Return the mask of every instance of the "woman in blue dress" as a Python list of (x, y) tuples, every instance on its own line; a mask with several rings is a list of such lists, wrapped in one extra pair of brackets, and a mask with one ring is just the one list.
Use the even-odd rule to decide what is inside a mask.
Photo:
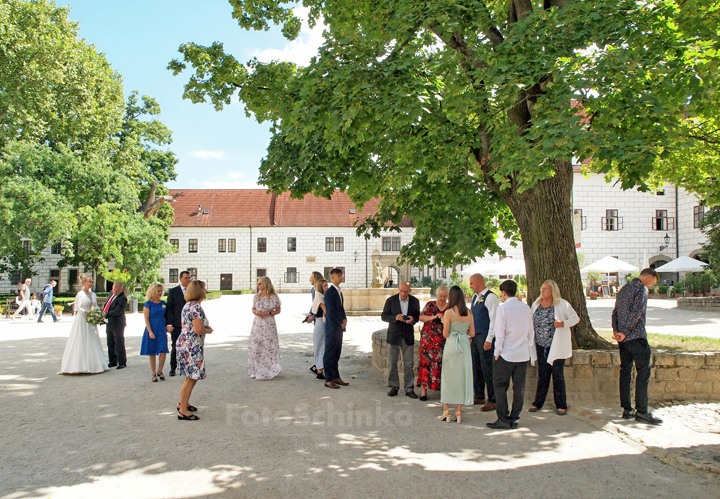
[[(158, 378), (164, 382), (165, 378), (162, 371), (168, 351), (167, 340), (167, 329), (165, 318), (166, 302), (161, 299), (163, 295), (164, 291), (163, 285), (159, 283), (153, 283), (149, 287), (146, 293), (146, 301), (144, 305), (144, 316), (146, 327), (142, 337), (141, 350), (140, 355), (148, 355), (152, 374), (152, 382), (157, 382)], [(156, 357), (159, 357), (158, 361), (156, 367)]]

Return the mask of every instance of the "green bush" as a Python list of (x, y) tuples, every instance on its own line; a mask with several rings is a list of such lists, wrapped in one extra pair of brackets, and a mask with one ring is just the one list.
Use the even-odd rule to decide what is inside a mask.
[(667, 294), (669, 288), (668, 286), (663, 284), (659, 284), (657, 287), (658, 289), (658, 293), (661, 294)]
[(222, 297), (223, 293), (220, 291), (207, 291), (205, 301), (210, 300), (217, 299), (221, 297)]
[(219, 292), (223, 294), (221, 295), (238, 295), (253, 294), (254, 292), (253, 290), (247, 289), (244, 289), (240, 290), (223, 290)]

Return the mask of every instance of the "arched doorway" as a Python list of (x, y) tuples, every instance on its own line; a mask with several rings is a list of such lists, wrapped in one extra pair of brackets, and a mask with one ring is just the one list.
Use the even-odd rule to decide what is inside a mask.
[(383, 268), (381, 275), (384, 283), (384, 287), (389, 288), (397, 288), (400, 282), (402, 282), (402, 277), (399, 267), (392, 265), (390, 265)]
[[(666, 255), (659, 254), (654, 256), (649, 259), (649, 268), (655, 269), (670, 262), (671, 258)], [(663, 284), (670, 285), (674, 283), (677, 279), (677, 273), (660, 272), (658, 275), (658, 281)]]

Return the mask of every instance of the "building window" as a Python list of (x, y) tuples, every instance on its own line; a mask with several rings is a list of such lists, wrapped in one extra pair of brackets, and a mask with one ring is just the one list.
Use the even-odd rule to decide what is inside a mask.
[(325, 240), (325, 251), (330, 252), (334, 251), (334, 238), (332, 237), (326, 237)]
[(581, 228), (581, 230), (586, 230), (587, 228), (587, 217), (583, 215), (583, 210), (581, 209), (574, 209), (573, 212), (574, 216), (580, 217), (579, 218), (579, 222), (578, 222)]
[(168, 282), (169, 284), (173, 284), (178, 283), (179, 279), (179, 270), (177, 269), (169, 269), (169, 277)]
[(664, 189), (660, 189), (662, 190), (658, 190), (656, 193), (657, 196), (665, 196), (665, 192)]
[(257, 252), (266, 252), (267, 250), (267, 238), (257, 238)]
[(179, 239), (170, 239), (169, 241), (171, 245), (173, 245), (179, 252)]
[(667, 217), (667, 210), (656, 210), (656, 214), (652, 221), (653, 230), (660, 231), (674, 230), (674, 217)]
[(400, 251), (401, 249), (401, 238), (399, 237), (392, 237), (392, 251)]
[(188, 246), (188, 252), (191, 253), (197, 253), (198, 251), (198, 240), (196, 239), (189, 239)]
[(383, 237), (382, 240), (382, 250), (385, 251), (391, 251), (391, 242), (392, 238), (390, 237)]
[(236, 239), (228, 239), (227, 243), (228, 249), (227, 247), (228, 252), (236, 252)]
[(443, 279), (447, 277), (447, 271), (446, 267), (442, 267), (441, 272), (441, 276)]
[(226, 252), (226, 239), (218, 239), (218, 252)]
[(51, 254), (61, 254), (61, 243), (56, 243), (51, 246)]
[(609, 231), (615, 231), (622, 230), (622, 217), (618, 217), (618, 209), (607, 209), (606, 212), (606, 216), (602, 218), (602, 230)]
[(704, 217), (704, 206), (700, 205), (693, 207), (693, 227), (695, 228), (699, 228), (701, 227), (701, 223)]
[(197, 269), (195, 268), (189, 268), (186, 270), (190, 273), (190, 277), (192, 281), (197, 280)]
[(342, 270), (343, 274), (343, 278), (341, 282), (345, 282), (346, 275), (345, 272), (345, 267), (324, 267), (324, 272), (323, 272), (325, 280), (330, 284), (332, 283), (330, 271), (334, 268), (338, 268)]
[(22, 281), (22, 276), (20, 271), (16, 271), (11, 274), (10, 275), (10, 283), (13, 285), (17, 284)]
[(297, 268), (292, 267), (288, 267), (285, 276), (285, 283), (298, 283), (299, 279), (298, 275)]
[(335, 250), (336, 252), (340, 252), (344, 251), (344, 238), (342, 237), (336, 237), (335, 240)]
[(290, 252), (296, 252), (297, 247), (296, 242), (296, 237), (288, 237), (287, 240), (287, 251)]
[(262, 268), (258, 268), (257, 270), (256, 268), (256, 277), (258, 278), (267, 276), (267, 269)]
[(32, 242), (29, 240), (23, 240), (22, 243), (23, 250), (27, 252), (31, 252), (32, 250)]

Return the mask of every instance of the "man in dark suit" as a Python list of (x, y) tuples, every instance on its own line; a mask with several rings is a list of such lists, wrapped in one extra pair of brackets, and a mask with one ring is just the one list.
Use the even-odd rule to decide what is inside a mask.
[(109, 363), (107, 367), (116, 367), (118, 369), (122, 369), (126, 367), (127, 360), (124, 337), (124, 330), (126, 326), (125, 312), (127, 305), (127, 298), (124, 292), (124, 285), (120, 280), (114, 283), (112, 290), (113, 294), (109, 298), (103, 310), (107, 319), (106, 330)]
[(324, 362), (325, 386), (329, 388), (337, 389), (341, 386), (346, 386), (350, 384), (340, 379), (338, 364), (341, 354), (343, 334), (346, 326), (347, 320), (344, 308), (344, 302), (342, 293), (340, 287), (343, 277), (343, 271), (337, 267), (331, 270), (331, 279), (332, 283), (325, 294), (324, 299), (326, 311), (325, 316), (325, 332), (326, 338), (323, 362)]
[(184, 296), (191, 279), (189, 271), (181, 271), (179, 278), (180, 284), (169, 290), (166, 307), (165, 318), (167, 331), (171, 333), (171, 338), (172, 344), (169, 376), (175, 376), (177, 363), (176, 356), (176, 343), (181, 331), (181, 317), (183, 308), (186, 303)]
[(389, 369), (388, 380), (389, 391), (387, 395), (392, 397), (398, 395), (399, 387), (398, 363), (401, 349), (404, 368), (404, 390), (407, 397), (417, 398), (414, 388), (414, 325), (419, 321), (420, 311), (419, 300), (410, 294), (411, 288), (409, 282), (401, 282), (398, 289), (399, 293), (387, 299), (381, 316), (382, 320), (389, 323), (387, 330), (388, 358)]

